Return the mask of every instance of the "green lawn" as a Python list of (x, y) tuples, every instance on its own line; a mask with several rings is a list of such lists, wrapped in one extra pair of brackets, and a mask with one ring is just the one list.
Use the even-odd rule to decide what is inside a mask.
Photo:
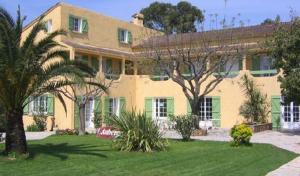
[[(30, 151), (32, 155), (30, 159), (10, 161), (0, 156), (0, 175), (33, 176), (40, 175), (44, 176), (51, 175), (56, 176), (61, 175), (65, 176), (70, 175), (86, 176), (90, 175), (97, 176), (103, 175), (107, 176), (126, 175), (147, 176), (164, 175), (162, 176), (173, 175), (178, 175), (183, 176), (187, 175), (208, 176), (240, 175), (261, 176), (289, 161), (296, 157), (296, 154), (276, 148), (271, 145), (259, 144), (255, 144), (251, 147), (231, 148), (228, 143), (222, 142), (209, 142), (197, 141), (184, 143), (177, 141), (170, 141), (170, 146), (168, 151), (147, 154), (141, 153), (118, 152), (111, 149), (111, 141), (99, 139), (93, 136), (53, 136), (44, 140), (29, 142)], [(3, 143), (0, 147), (3, 150)]]

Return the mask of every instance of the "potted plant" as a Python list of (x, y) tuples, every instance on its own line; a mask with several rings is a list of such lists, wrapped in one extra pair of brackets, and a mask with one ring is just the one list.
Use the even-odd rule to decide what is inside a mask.
[(266, 130), (271, 130), (272, 128), (272, 124), (268, 123), (267, 119), (270, 113), (270, 104), (267, 99), (267, 95), (262, 93), (257, 86), (254, 81), (247, 76), (248, 75), (243, 75), (241, 79), (241, 83), (240, 84), (243, 89), (246, 99), (240, 107), (239, 110), (240, 115), (242, 115), (245, 119), (245, 124), (246, 124), (252, 128), (253, 132), (258, 132)]

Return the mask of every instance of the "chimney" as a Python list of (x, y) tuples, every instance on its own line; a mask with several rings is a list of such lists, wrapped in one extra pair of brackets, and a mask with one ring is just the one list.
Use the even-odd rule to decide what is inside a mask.
[(144, 15), (140, 13), (134, 13), (136, 14), (132, 15), (132, 21), (131, 22), (136, 25), (141, 26), (143, 26)]

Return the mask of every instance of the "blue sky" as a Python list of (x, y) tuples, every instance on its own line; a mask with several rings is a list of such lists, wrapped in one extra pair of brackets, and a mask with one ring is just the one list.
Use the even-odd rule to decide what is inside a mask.
[[(300, 12), (300, 0), (228, 0), (225, 7), (225, 0), (190, 0), (191, 3), (200, 9), (205, 11), (207, 19), (209, 19), (209, 14), (218, 14), (219, 18), (225, 16), (228, 21), (233, 17), (237, 17), (239, 12), (241, 15), (240, 19), (247, 25), (252, 25), (261, 23), (265, 18), (274, 18), (278, 13), (281, 17), (282, 21), (286, 21), (289, 20), (290, 10), (292, 8), (298, 16)], [(131, 15), (143, 8), (148, 6), (154, 0), (62, 0), (64, 2), (89, 9), (103, 14), (109, 16), (127, 21), (130, 21)], [(0, 0), (0, 5), (7, 9), (15, 15), (18, 4), (21, 6), (22, 14), (27, 16), (26, 24), (59, 1), (57, 0)], [(163, 2), (169, 2), (175, 4), (179, 2), (179, 0), (164, 0)], [(207, 27), (210, 22), (206, 22)]]

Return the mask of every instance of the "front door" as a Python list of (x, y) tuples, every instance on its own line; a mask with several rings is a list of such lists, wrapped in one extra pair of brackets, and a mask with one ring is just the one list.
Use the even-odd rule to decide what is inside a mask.
[(88, 128), (94, 128), (94, 122), (93, 124), (94, 116), (94, 100), (95, 99), (91, 98), (87, 101), (85, 108), (85, 127)]
[(300, 116), (299, 111), (300, 107), (296, 103), (290, 102), (292, 103), (287, 103), (282, 105), (281, 108), (281, 128), (285, 130), (289, 130), (298, 131), (300, 130)]

